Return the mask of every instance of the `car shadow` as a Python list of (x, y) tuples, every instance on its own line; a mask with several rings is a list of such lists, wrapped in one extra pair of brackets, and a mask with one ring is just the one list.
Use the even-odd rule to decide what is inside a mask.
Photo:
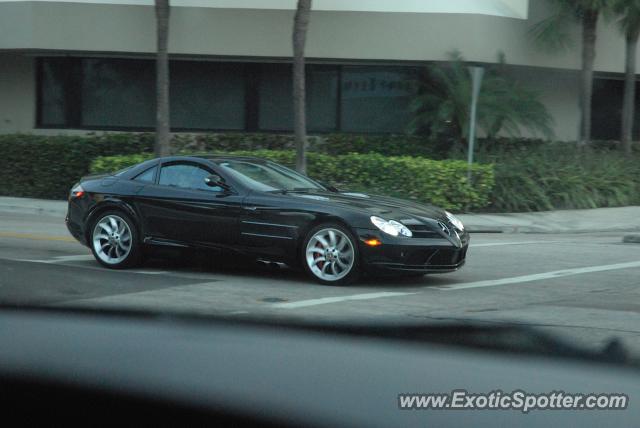
[[(156, 254), (145, 261), (144, 268), (163, 270), (170, 270), (186, 274), (190, 273), (215, 275), (222, 274), (248, 278), (271, 279), (285, 282), (298, 283), (303, 282), (312, 285), (318, 285), (315, 281), (307, 276), (302, 270), (279, 264), (260, 262), (250, 258), (234, 255), (209, 254), (205, 252), (183, 252), (168, 256), (164, 254)], [(386, 288), (418, 289), (453, 284), (457, 281), (444, 275), (437, 274), (413, 277), (394, 275), (387, 275), (365, 274), (357, 281), (349, 285), (350, 288)]]

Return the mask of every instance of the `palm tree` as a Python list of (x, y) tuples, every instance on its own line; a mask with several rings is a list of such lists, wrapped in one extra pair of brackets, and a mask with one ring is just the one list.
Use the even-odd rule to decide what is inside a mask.
[(169, 23), (170, 9), (169, 0), (155, 0), (157, 44), (156, 73), (156, 138), (154, 150), (157, 157), (167, 156), (170, 152), (169, 132), (170, 128), (169, 113), (169, 71), (168, 48)]
[(579, 141), (581, 145), (589, 145), (591, 138), (591, 112), (593, 85), (594, 65), (596, 53), (595, 48), (597, 37), (597, 24), (600, 16), (610, 9), (614, 0), (547, 0), (555, 6), (554, 14), (533, 26), (531, 32), (538, 43), (549, 49), (566, 48), (570, 43), (570, 38), (567, 31), (567, 24), (572, 21), (580, 23), (582, 30), (582, 68), (580, 101), (581, 111), (581, 121)]
[[(472, 87), (471, 77), (464, 59), (459, 52), (455, 51), (449, 54), (450, 62), (444, 65), (434, 65), (426, 68), (416, 84), (417, 93), (411, 105), (414, 117), (408, 130), (413, 133), (425, 133), (436, 140), (451, 138), (458, 141), (466, 139), (469, 133), (469, 115)], [(488, 138), (494, 138), (503, 133), (512, 136), (519, 136), (523, 128), (533, 134), (541, 135), (547, 138), (553, 138), (553, 119), (540, 99), (539, 93), (529, 90), (508, 75), (505, 70), (506, 59), (501, 54), (499, 64), (487, 67), (479, 99), (477, 123)]]
[(312, 4), (312, 0), (298, 0), (294, 23), (292, 39), (293, 43), (293, 95), (294, 117), (294, 131), (296, 147), (296, 170), (302, 173), (306, 173), (306, 147), (307, 143), (306, 126), (306, 100), (305, 77), (305, 48)]
[(614, 11), (618, 17), (618, 22), (620, 29), (625, 37), (626, 47), (625, 82), (624, 90), (621, 137), (622, 148), (626, 154), (631, 154), (631, 143), (633, 136), (633, 131), (635, 111), (636, 77), (636, 62), (638, 43), (640, 35), (640, 0), (617, 0), (614, 6)]

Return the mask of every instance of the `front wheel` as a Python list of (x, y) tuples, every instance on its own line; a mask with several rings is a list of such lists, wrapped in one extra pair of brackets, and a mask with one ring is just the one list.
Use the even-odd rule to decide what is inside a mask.
[(108, 268), (117, 269), (121, 269), (131, 267), (135, 265), (139, 262), (141, 249), (138, 241), (137, 231), (133, 222), (129, 217), (122, 213), (117, 211), (111, 211), (102, 214), (98, 217), (93, 226), (90, 243), (92, 252), (97, 261)]
[(312, 229), (308, 234), (303, 246), (302, 260), (305, 271), (320, 283), (327, 285), (345, 285), (356, 280), (359, 275), (359, 256), (357, 242), (351, 233), (343, 226), (336, 224), (323, 224)]

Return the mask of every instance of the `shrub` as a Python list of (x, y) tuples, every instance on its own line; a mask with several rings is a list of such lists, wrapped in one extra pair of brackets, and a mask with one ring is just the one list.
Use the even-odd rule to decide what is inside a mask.
[(560, 209), (579, 209), (633, 205), (640, 205), (640, 156), (637, 152), (631, 156), (626, 156), (615, 150), (615, 145), (601, 143), (594, 145), (587, 149), (581, 149), (570, 143), (548, 143), (539, 145), (497, 146), (481, 149), (478, 154), (478, 160), (482, 162), (490, 162), (495, 165), (495, 184), (491, 196), (493, 211), (502, 212), (536, 211)]
[[(309, 137), (309, 151), (334, 155), (340, 155), (352, 153), (378, 153), (390, 156), (404, 156), (441, 157), (445, 155), (442, 151), (443, 145), (429, 140), (420, 136), (398, 135), (371, 135), (367, 136), (347, 134), (331, 134), (333, 135), (315, 136)], [(192, 152), (226, 152), (244, 150), (295, 150), (295, 139), (290, 135), (268, 134), (238, 134), (202, 134), (174, 136), (171, 144), (173, 151), (177, 153)]]
[[(413, 199), (418, 201), (432, 203), (448, 209), (459, 211), (466, 208), (479, 209), (488, 206), (493, 183), (493, 169), (491, 165), (474, 165), (474, 189), (469, 186), (466, 179), (467, 165), (462, 161), (439, 161), (422, 158), (402, 157), (388, 157), (378, 154), (353, 154), (334, 156), (321, 153), (308, 153), (308, 173), (312, 177), (325, 182), (327, 176), (332, 177), (332, 184), (345, 189)], [(146, 159), (149, 156), (132, 155), (96, 159), (90, 169), (95, 173), (121, 169)], [(264, 158), (289, 166), (295, 164), (295, 155), (293, 151), (258, 150), (260, 151), (236, 151), (231, 154), (254, 156)]]
[[(469, 114), (472, 97), (472, 79), (468, 69), (468, 64), (458, 50), (449, 53), (449, 62), (433, 64), (424, 68), (421, 74), (414, 83), (417, 90), (411, 105), (414, 117), (409, 127), (410, 131), (428, 133), (433, 139), (447, 136), (459, 141), (467, 138), (469, 131)], [(530, 90), (506, 71), (506, 60), (504, 53), (500, 53), (498, 64), (487, 66), (478, 102), (477, 127), (485, 134), (491, 136), (503, 135), (520, 136), (523, 130), (549, 138), (553, 137), (553, 119), (542, 102), (540, 93)]]
[(87, 175), (91, 161), (98, 157), (118, 154), (139, 153), (152, 150), (153, 138), (144, 134), (116, 134), (81, 136), (42, 136), (14, 134), (0, 136), (0, 195), (61, 199), (66, 197), (71, 186), (83, 175)]

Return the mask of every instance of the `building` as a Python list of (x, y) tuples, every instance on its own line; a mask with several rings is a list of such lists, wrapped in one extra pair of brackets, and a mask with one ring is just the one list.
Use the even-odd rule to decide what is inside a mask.
[[(405, 80), (412, 70), (434, 61), (444, 61), (451, 50), (458, 49), (470, 62), (495, 63), (499, 51), (505, 52), (511, 72), (528, 86), (538, 90), (555, 119), (558, 139), (576, 140), (579, 118), (578, 100), (580, 59), (578, 26), (571, 28), (577, 49), (553, 54), (537, 49), (528, 34), (531, 25), (549, 14), (547, 2), (522, 0), (315, 0), (308, 42), (308, 101), (310, 132), (403, 133), (410, 116), (408, 106), (410, 97)], [(148, 130), (154, 126), (154, 80), (155, 18), (152, 0), (0, 0), (0, 132), (68, 133), (107, 130)], [(226, 131), (289, 131), (292, 127), (290, 76), (291, 36), (295, 0), (172, 0), (170, 42), (172, 127), (175, 132)], [(614, 139), (618, 138), (624, 67), (624, 41), (613, 24), (602, 21), (598, 39), (594, 109), (594, 138)]]

